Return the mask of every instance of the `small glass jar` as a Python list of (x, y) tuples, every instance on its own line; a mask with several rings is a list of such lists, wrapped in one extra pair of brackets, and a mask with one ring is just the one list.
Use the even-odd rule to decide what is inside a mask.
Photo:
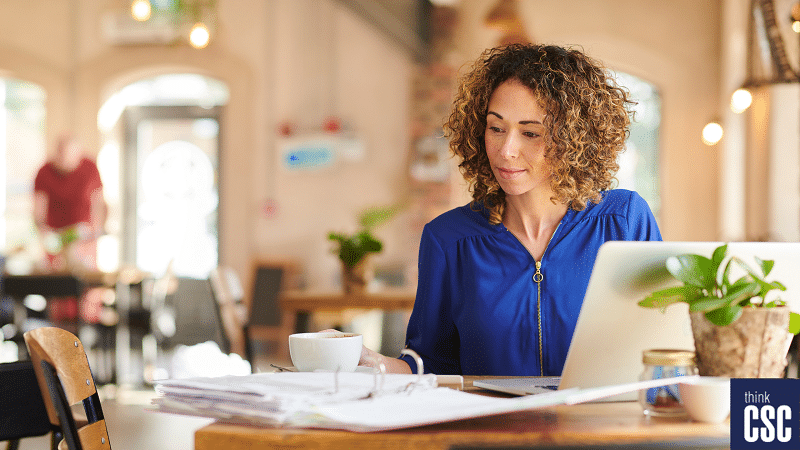
[[(683, 376), (696, 375), (695, 352), (684, 350), (662, 349), (644, 350), (643, 357), (644, 370), (640, 378), (642, 381)], [(681, 403), (677, 385), (670, 385), (662, 387), (640, 390), (639, 395), (639, 400), (645, 415), (664, 417), (685, 415), (686, 413)]]

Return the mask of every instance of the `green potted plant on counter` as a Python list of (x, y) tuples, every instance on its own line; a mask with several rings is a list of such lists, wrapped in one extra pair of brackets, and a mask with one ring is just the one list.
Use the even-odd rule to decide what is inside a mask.
[(363, 291), (371, 278), (368, 255), (383, 251), (383, 242), (373, 235), (374, 228), (387, 221), (395, 215), (399, 209), (398, 205), (387, 207), (377, 207), (369, 208), (359, 215), (359, 224), (360, 228), (355, 234), (347, 234), (332, 232), (328, 233), (328, 239), (337, 243), (332, 251), (338, 255), (343, 269), (343, 285), (345, 292), (356, 292)]
[[(696, 361), (700, 375), (745, 378), (780, 378), (786, 366), (786, 357), (792, 336), (800, 331), (800, 315), (790, 311), (783, 299), (770, 297), (774, 292), (787, 290), (780, 281), (766, 281), (774, 265), (774, 261), (756, 259), (758, 272), (735, 255), (727, 259), (727, 243), (716, 248), (710, 258), (695, 254), (683, 254), (666, 258), (666, 268), (682, 285), (653, 292), (638, 304), (643, 307), (661, 309), (680, 302), (688, 303), (696, 352)], [(737, 268), (745, 274), (735, 280), (731, 280), (732, 274)]]

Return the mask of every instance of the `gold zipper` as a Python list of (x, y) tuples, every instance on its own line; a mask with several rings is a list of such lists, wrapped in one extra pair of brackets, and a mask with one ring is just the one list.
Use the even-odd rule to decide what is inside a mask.
[(541, 283), (543, 279), (543, 275), (541, 272), (541, 261), (536, 261), (536, 271), (533, 276), (533, 280), (537, 285), (537, 316), (538, 338), (540, 369), (540, 376), (544, 376), (543, 367), (543, 346), (542, 341), (543, 339), (541, 313)]
[(560, 221), (559, 223), (551, 236), (540, 260), (535, 262), (536, 267), (536, 271), (533, 276), (533, 280), (537, 285), (537, 316), (538, 338), (540, 370), (540, 375), (544, 377), (543, 362), (543, 338), (542, 325), (541, 302), (541, 283), (543, 280), (543, 273), (541, 272), (542, 262), (547, 251), (552, 240), (561, 224)]

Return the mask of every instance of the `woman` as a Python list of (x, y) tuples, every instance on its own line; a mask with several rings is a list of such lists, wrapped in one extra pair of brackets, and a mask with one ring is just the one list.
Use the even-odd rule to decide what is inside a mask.
[[(485, 51), (461, 81), (446, 128), (453, 153), (461, 158), (460, 168), (474, 195), (471, 204), (446, 212), (425, 226), (420, 243), (418, 292), (408, 327), (406, 346), (421, 355), (426, 371), (442, 374), (509, 375), (560, 375), (599, 246), (608, 240), (661, 240), (659, 229), (647, 204), (636, 192), (609, 189), (628, 133), (630, 100), (626, 91), (619, 87), (600, 64), (576, 50), (540, 45), (515, 45)], [(372, 366), (379, 358), (394, 372), (417, 371), (413, 358), (389, 359), (365, 349), (361, 363)]]

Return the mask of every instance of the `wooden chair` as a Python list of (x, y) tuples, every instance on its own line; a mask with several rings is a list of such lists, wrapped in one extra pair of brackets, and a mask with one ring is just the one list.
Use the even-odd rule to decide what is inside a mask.
[(226, 266), (219, 266), (210, 273), (209, 278), (215, 303), (218, 318), (222, 331), (222, 350), (226, 353), (236, 353), (248, 359), (252, 365), (249, 354), (246, 329), (248, 320), (248, 311), (247, 306), (244, 302), (244, 294), (239, 277), (233, 268)]
[(296, 287), (297, 264), (286, 261), (273, 261), (260, 259), (253, 263), (252, 276), (249, 293), (245, 294), (236, 272), (230, 267), (220, 266), (210, 274), (209, 278), (218, 308), (218, 317), (231, 351), (239, 352), (243, 349), (245, 357), (255, 370), (255, 357), (253, 345), (254, 341), (263, 341), (274, 342), (276, 347), (275, 356), (283, 361), (288, 361), (289, 357), (287, 336), (294, 330), (294, 317), (284, 317), (281, 313), (279, 302), (281, 292), (285, 289)]
[(43, 436), (53, 431), (52, 441), (54, 450), (61, 439), (60, 429), (51, 427), (34, 370), (32, 362), (27, 360), (0, 364), (0, 441), (8, 441), (7, 450), (18, 450), (20, 439), (31, 437)]
[[(68, 331), (53, 327), (43, 327), (26, 332), (24, 336), (51, 424), (60, 426), (64, 436), (58, 447), (61, 450), (107, 450), (111, 448), (101, 405), (83, 345), (77, 337)], [(71, 407), (82, 403), (86, 416), (86, 426), (74, 418)]]

